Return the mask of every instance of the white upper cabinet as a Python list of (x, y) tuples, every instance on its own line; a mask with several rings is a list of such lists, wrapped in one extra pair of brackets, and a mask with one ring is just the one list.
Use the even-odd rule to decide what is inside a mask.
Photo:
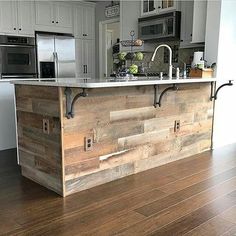
[(40, 1), (36, 1), (35, 4), (35, 12), (36, 16), (35, 20), (36, 30), (45, 31), (57, 32), (62, 33), (72, 33), (72, 24), (73, 26), (72, 19), (72, 4), (71, 4), (64, 2), (41, 1)]
[(55, 4), (55, 18), (56, 22), (55, 22), (57, 26), (61, 27), (70, 28), (72, 27), (72, 18), (73, 20), (72, 13), (72, 6), (62, 2), (59, 2)]
[(0, 1), (0, 24), (1, 32), (6, 33), (17, 33), (17, 17), (16, 6), (16, 2), (10, 1)]
[(51, 26), (55, 23), (54, 15), (53, 4), (52, 2), (46, 1), (39, 1), (35, 2), (35, 21), (36, 25)]
[(192, 43), (201, 43), (205, 42), (206, 21), (207, 9), (207, 0), (194, 0), (193, 15), (193, 20), (192, 39)]
[(33, 2), (29, 1), (0, 1), (0, 32), (4, 34), (25, 35), (29, 36), (33, 36), (34, 34), (34, 17)]
[(184, 0), (186, 1), (181, 1), (181, 26), (180, 47), (184, 48), (187, 47), (192, 47), (193, 45), (192, 43), (191, 45), (192, 38), (193, 20), (193, 0)]
[(154, 0), (141, 0), (141, 16), (145, 16), (153, 14), (156, 14), (157, 13), (156, 6), (156, 1)]
[(27, 35), (31, 35), (34, 36), (34, 16), (35, 18), (33, 3), (32, 1), (19, 1), (17, 2), (18, 16), (18, 26), (19, 34)]
[(181, 1), (177, 0), (160, 0), (162, 1), (158, 1), (157, 4), (158, 13), (163, 13), (169, 11), (178, 10), (179, 6), (179, 2)]
[(155, 14), (159, 14), (164, 13), (169, 11), (178, 10), (179, 6), (179, 1), (177, 0), (141, 0), (141, 15), (142, 17), (151, 15)]
[(83, 39), (94, 39), (95, 37), (95, 7), (92, 5), (82, 5), (78, 4), (80, 5), (76, 5), (74, 9), (74, 33), (75, 37)]

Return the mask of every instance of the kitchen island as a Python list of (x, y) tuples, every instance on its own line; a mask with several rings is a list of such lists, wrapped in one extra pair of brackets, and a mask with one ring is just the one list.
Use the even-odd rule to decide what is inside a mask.
[(18, 148), (18, 159), (22, 171), (22, 175), (64, 196), (133, 174), (202, 152), (211, 148), (212, 127), (214, 107), (213, 102), (210, 98), (211, 94), (214, 89), (215, 79), (189, 79), (160, 80), (156, 79), (143, 79), (131, 81), (96, 80), (78, 79), (60, 79), (40, 81), (14, 81), (17, 118)]

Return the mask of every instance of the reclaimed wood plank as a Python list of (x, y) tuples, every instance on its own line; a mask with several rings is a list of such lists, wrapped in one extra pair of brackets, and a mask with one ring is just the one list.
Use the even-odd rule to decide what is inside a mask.
[(134, 167), (132, 163), (128, 163), (114, 168), (104, 170), (84, 176), (70, 180), (66, 181), (66, 191), (67, 195), (71, 194), (71, 193), (84, 190), (104, 183), (109, 182), (113, 180), (127, 176), (134, 173)]

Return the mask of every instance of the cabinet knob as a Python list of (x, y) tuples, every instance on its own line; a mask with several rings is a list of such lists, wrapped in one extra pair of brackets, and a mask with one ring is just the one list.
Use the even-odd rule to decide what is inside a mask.
[(83, 36), (89, 36), (87, 34), (83, 34)]
[(23, 29), (19, 28), (20, 31)]
[(161, 9), (161, 6), (158, 6), (158, 9)]
[(54, 23), (54, 21), (51, 22)]
[(16, 28), (13, 29), (16, 30)]
[(58, 24), (58, 21), (56, 21), (56, 24)]

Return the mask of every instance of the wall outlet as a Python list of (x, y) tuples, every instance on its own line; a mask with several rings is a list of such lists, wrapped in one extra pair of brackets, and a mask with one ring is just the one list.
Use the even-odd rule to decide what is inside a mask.
[(174, 132), (178, 132), (180, 129), (180, 120), (175, 120), (174, 127)]
[(85, 151), (89, 151), (92, 150), (93, 146), (93, 138), (91, 137), (85, 137), (84, 140), (84, 149)]
[(43, 119), (43, 133), (48, 134), (50, 133), (49, 119)]

